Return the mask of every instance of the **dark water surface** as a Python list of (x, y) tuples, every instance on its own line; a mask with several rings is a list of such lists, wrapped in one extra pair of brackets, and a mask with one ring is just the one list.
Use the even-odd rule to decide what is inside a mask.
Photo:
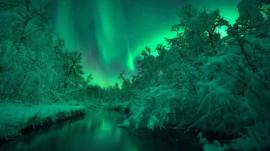
[(104, 111), (89, 111), (86, 116), (59, 124), (57, 124), (49, 128), (40, 130), (24, 136), (18, 137), (17, 139), (5, 143), (0, 146), (0, 151), (182, 151), (197, 151), (202, 150), (196, 139), (196, 138), (186, 135), (181, 132), (168, 130), (164, 131), (155, 132), (147, 130), (138, 130), (134, 131), (118, 128), (117, 124), (121, 123), (125, 117), (119, 113)]

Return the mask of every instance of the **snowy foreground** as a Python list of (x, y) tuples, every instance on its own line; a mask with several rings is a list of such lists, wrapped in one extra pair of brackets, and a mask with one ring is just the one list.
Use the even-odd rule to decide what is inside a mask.
[(85, 107), (81, 105), (74, 105), (56, 104), (50, 105), (52, 104), (32, 105), (27, 105), (12, 103), (1, 103), (0, 106), (0, 139), (7, 139), (20, 135), (22, 130), (24, 130), (28, 128), (33, 128), (47, 124), (51, 124), (56, 122), (62, 120), (75, 116), (81, 115), (85, 113)]

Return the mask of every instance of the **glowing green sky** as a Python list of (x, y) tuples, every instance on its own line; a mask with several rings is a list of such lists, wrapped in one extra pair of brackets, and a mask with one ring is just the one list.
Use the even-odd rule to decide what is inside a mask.
[(154, 49), (157, 43), (165, 43), (164, 37), (173, 37), (175, 34), (170, 32), (171, 26), (177, 23), (178, 21), (177, 13), (181, 7), (187, 3), (190, 3), (199, 8), (205, 8), (211, 10), (219, 8), (223, 17), (232, 22), (236, 19), (238, 15), (236, 6), (239, 0), (75, 0), (58, 0), (56, 2), (54, 23), (56, 32), (65, 40), (67, 48), (70, 50), (76, 50), (82, 52), (84, 69), (86, 73), (92, 73), (94, 78), (93, 83), (103, 86), (113, 85), (121, 71), (125, 70), (129, 74), (136, 72), (134, 62), (142, 50), (146, 45)]

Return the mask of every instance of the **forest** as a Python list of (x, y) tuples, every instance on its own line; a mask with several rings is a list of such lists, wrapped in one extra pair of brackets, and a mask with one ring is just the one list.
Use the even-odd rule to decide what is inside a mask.
[[(171, 129), (195, 136), (204, 150), (270, 150), (270, 11), (270, 2), (266, 0), (243, 0), (237, 5), (239, 16), (234, 25), (222, 17), (219, 10), (211, 11), (197, 9), (191, 5), (184, 6), (179, 12), (179, 23), (172, 26), (171, 31), (178, 35), (173, 38), (166, 38), (167, 44), (158, 44), (154, 50), (147, 46), (141, 52), (140, 59), (136, 61), (137, 72), (130, 76), (123, 72), (118, 75), (121, 82), (106, 88), (90, 83), (95, 77), (90, 74), (86, 75), (83, 70), (82, 59), (82, 54), (76, 51), (68, 50), (64, 40), (52, 30), (50, 23), (50, 1), (14, 0), (0, 0), (0, 138), (1, 142), (15, 138), (22, 133), (21, 130), (42, 126), (49, 120), (55, 122), (65, 118), (70, 118), (91, 112), (92, 108), (99, 109), (114, 110), (128, 116), (117, 126), (134, 131), (141, 129), (148, 129), (152, 131), (161, 131)], [(24, 118), (29, 116), (29, 120), (20, 119), (24, 113)], [(220, 32), (226, 32), (225, 36)]]

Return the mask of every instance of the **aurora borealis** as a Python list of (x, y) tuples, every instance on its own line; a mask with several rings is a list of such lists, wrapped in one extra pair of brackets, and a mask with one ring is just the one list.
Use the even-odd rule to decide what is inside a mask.
[(154, 49), (156, 44), (161, 43), (165, 43), (164, 37), (173, 37), (174, 33), (170, 32), (170, 27), (178, 22), (177, 13), (182, 6), (189, 3), (201, 9), (206, 8), (207, 10), (220, 9), (222, 16), (226, 19), (232, 22), (238, 17), (236, 4), (240, 1), (238, 0), (155, 0), (72, 0), (57, 0), (54, 11), (54, 23), (56, 32), (65, 40), (68, 49), (82, 52), (83, 56), (83, 62), (85, 73), (92, 73), (94, 78), (93, 83), (102, 86), (109, 86), (115, 83), (120, 72), (125, 71), (129, 74), (135, 73), (135, 61), (138, 57), (142, 49), (146, 46)]

